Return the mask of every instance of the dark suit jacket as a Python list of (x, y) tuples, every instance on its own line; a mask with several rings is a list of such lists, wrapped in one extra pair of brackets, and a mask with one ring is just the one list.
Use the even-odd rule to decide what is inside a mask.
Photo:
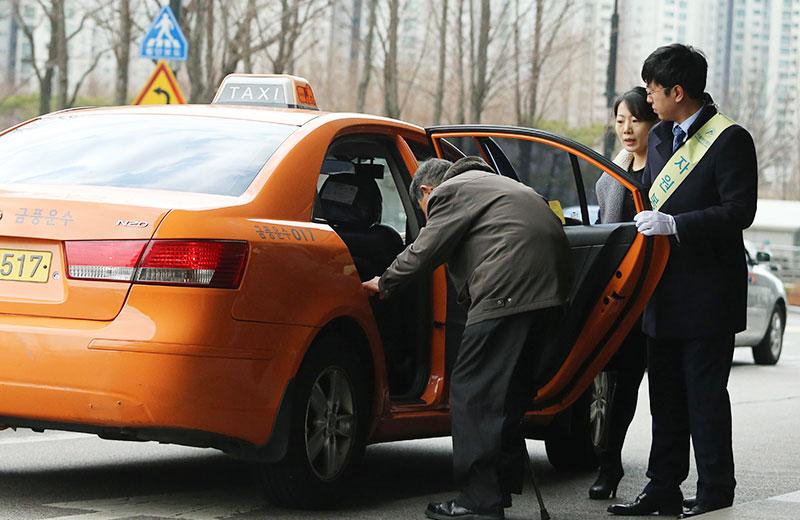
[(484, 163), (465, 158), (455, 163), (448, 171), (445, 181), (435, 188), (428, 200), (428, 219), (414, 243), (406, 248), (383, 274), (380, 280), (381, 292), (388, 297), (415, 277), (429, 273), (444, 262), (448, 262), (448, 273), (458, 294), (459, 303), (468, 308), (467, 326), (486, 320), (533, 310), (562, 305), (568, 297), (573, 273), (570, 248), (562, 225), (543, 197), (529, 187), (515, 180), (476, 168), (490, 168)]
[[(667, 266), (656, 290), (644, 312), (643, 329), (647, 335), (660, 339), (677, 339), (700, 338), (733, 334), (746, 328), (747, 277), (742, 230), (750, 226), (755, 215), (757, 195), (757, 163), (754, 143), (749, 133), (739, 125), (733, 125), (722, 133), (689, 175), (659, 211), (675, 216), (678, 238), (670, 236), (670, 254)], [(663, 121), (652, 128), (649, 135), (646, 167), (643, 176), (646, 184), (652, 184), (672, 154), (673, 122)], [(717, 112), (713, 105), (706, 105), (689, 130), (690, 137)]]

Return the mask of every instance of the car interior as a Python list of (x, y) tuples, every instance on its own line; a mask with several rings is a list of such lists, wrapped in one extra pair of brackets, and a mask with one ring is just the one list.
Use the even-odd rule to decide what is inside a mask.
[[(361, 281), (365, 281), (382, 274), (394, 259), (419, 232), (418, 216), (406, 191), (410, 178), (392, 143), (378, 136), (350, 136), (334, 142), (327, 151), (321, 170), (312, 216), (315, 221), (329, 223), (349, 249)], [(394, 401), (412, 403), (421, 395), (428, 375), (429, 357), (429, 283), (426, 277), (421, 277), (389, 299), (370, 298), (370, 303), (381, 335), (387, 367), (390, 393)]]

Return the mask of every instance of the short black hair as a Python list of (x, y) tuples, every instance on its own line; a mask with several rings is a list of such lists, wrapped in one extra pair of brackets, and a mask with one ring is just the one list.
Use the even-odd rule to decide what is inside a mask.
[(706, 86), (708, 64), (703, 53), (691, 46), (678, 43), (674, 43), (670, 45), (660, 47), (651, 53), (644, 62), (642, 70), (642, 78), (647, 85), (654, 81), (663, 87), (670, 88), (680, 84), (690, 99), (701, 100)]
[(651, 104), (647, 102), (647, 90), (643, 87), (637, 86), (617, 97), (613, 104), (613, 116), (617, 115), (619, 105), (624, 102), (634, 117), (639, 121), (652, 122), (658, 121), (659, 117), (654, 111)]
[(435, 187), (442, 183), (446, 172), (453, 163), (446, 160), (436, 158), (432, 158), (425, 161), (419, 165), (409, 187), (409, 193), (413, 201), (419, 201), (424, 197), (420, 187), (423, 185)]

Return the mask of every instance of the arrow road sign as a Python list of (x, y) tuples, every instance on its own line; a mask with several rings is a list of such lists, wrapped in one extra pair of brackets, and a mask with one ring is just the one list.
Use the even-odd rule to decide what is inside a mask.
[(132, 104), (136, 105), (169, 104), (184, 104), (185, 102), (176, 80), (169, 66), (165, 60), (161, 60), (143, 89), (136, 98)]
[(150, 28), (142, 42), (140, 55), (144, 58), (157, 59), (163, 59), (185, 61), (188, 56), (188, 43), (170, 7), (167, 5), (156, 15)]

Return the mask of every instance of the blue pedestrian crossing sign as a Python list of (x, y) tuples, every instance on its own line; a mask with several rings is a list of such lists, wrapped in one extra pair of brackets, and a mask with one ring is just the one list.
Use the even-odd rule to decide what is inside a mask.
[(188, 56), (188, 43), (169, 5), (163, 7), (154, 19), (149, 31), (145, 35), (141, 47), (141, 57), (146, 58), (185, 61)]

